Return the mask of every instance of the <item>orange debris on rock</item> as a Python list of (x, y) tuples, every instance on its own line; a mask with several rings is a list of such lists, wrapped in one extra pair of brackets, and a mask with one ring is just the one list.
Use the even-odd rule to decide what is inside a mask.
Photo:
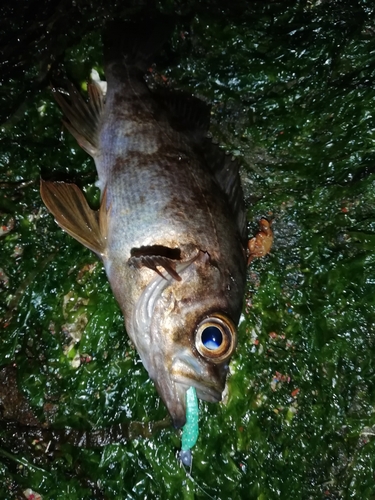
[(248, 266), (252, 261), (253, 259), (262, 257), (266, 255), (270, 252), (272, 246), (273, 240), (273, 233), (270, 222), (263, 218), (259, 222), (259, 227), (260, 231), (256, 235), (256, 236), (250, 239), (248, 243)]

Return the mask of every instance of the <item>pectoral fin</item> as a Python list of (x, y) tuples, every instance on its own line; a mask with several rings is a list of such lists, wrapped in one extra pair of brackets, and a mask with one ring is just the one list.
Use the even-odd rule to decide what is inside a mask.
[(106, 250), (106, 222), (107, 218), (106, 201), (106, 193), (104, 193), (99, 211), (93, 211), (89, 206), (82, 192), (76, 185), (62, 182), (53, 182), (41, 180), (40, 190), (42, 199), (48, 209), (54, 216), (61, 228), (82, 244), (100, 256), (105, 256)]
[(131, 257), (129, 260), (129, 264), (130, 264), (137, 268), (146, 267), (150, 268), (162, 277), (166, 279), (166, 278), (159, 270), (157, 266), (162, 267), (171, 277), (177, 281), (181, 281), (181, 277), (179, 275), (176, 270), (176, 262), (172, 260), (162, 256), (147, 256)]
[[(143, 246), (139, 248), (131, 248), (131, 256), (128, 261), (128, 264), (137, 268), (147, 267), (153, 270), (163, 278), (167, 280), (173, 279), (180, 282), (182, 279), (180, 274), (195, 261), (200, 261), (207, 264), (209, 257), (207, 253), (197, 249), (197, 252), (192, 257), (187, 260), (181, 260), (181, 250), (178, 248), (171, 248), (160, 245), (154, 245), (150, 246)], [(160, 267), (166, 271), (167, 275), (165, 275), (157, 268)]]
[(155, 245), (151, 246), (146, 246), (131, 249), (131, 257), (129, 260), (129, 264), (138, 268), (147, 267), (153, 270), (165, 279), (165, 276), (159, 271), (158, 267), (162, 267), (172, 278), (181, 282), (181, 278), (176, 270), (176, 265), (180, 260), (181, 251), (177, 248), (171, 248), (160, 245)]

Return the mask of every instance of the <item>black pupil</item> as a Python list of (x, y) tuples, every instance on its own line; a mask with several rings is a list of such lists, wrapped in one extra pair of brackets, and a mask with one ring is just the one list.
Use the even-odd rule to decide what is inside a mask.
[(210, 350), (214, 350), (218, 349), (221, 345), (223, 340), (223, 336), (221, 331), (218, 327), (212, 326), (208, 326), (210, 327), (205, 328), (201, 336), (202, 343), (206, 348)]

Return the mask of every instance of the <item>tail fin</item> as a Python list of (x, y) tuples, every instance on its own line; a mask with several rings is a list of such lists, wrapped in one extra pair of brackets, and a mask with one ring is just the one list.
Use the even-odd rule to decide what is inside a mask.
[(175, 18), (171, 16), (157, 14), (149, 18), (137, 18), (127, 21), (113, 21), (108, 24), (103, 34), (103, 38), (104, 61), (106, 66), (115, 62), (137, 67), (140, 71), (145, 72), (153, 61), (154, 56), (158, 53), (171, 34), (175, 26)]

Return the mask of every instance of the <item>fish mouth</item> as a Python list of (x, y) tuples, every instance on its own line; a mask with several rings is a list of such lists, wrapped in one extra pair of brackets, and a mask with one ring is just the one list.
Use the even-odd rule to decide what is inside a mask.
[(221, 401), (222, 397), (222, 391), (217, 388), (213, 386), (208, 386), (207, 384), (182, 376), (178, 376), (174, 378), (178, 393), (185, 395), (186, 391), (191, 387), (195, 388), (197, 393), (197, 397), (202, 400), (209, 402), (217, 402)]
[(199, 399), (210, 402), (217, 402), (221, 401), (225, 383), (225, 376), (216, 376), (203, 364), (187, 350), (175, 356), (169, 369), (165, 366), (164, 358), (160, 357), (158, 365), (157, 376), (153, 377), (154, 382), (157, 390), (168, 410), (173, 422), (174, 428), (180, 428), (184, 426), (186, 422), (186, 391), (191, 387), (195, 388)]
[(218, 402), (222, 400), (223, 383), (206, 371), (204, 366), (188, 352), (176, 356), (172, 364), (168, 387), (164, 384), (159, 383), (158, 391), (167, 407), (176, 428), (182, 427), (186, 421), (186, 391), (191, 387), (195, 388), (199, 399), (210, 402)]
[(173, 422), (174, 427), (178, 429), (184, 426), (186, 422), (186, 392), (190, 387), (194, 387), (196, 390), (198, 398), (209, 402), (219, 402), (222, 398), (222, 391), (212, 386), (208, 386), (202, 382), (197, 381), (182, 375), (173, 377), (174, 398), (168, 398), (160, 385), (157, 388), (169, 412)]
[(183, 352), (180, 352), (173, 360), (171, 371), (172, 378), (178, 388), (181, 394), (184, 390), (184, 394), (190, 386), (196, 389), (198, 398), (210, 402), (216, 402), (221, 401), (225, 378), (219, 377), (210, 372), (208, 367), (198, 360), (198, 358), (194, 357), (188, 349)]

